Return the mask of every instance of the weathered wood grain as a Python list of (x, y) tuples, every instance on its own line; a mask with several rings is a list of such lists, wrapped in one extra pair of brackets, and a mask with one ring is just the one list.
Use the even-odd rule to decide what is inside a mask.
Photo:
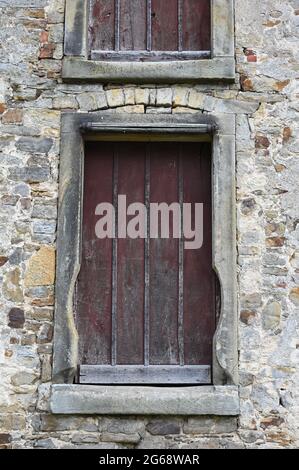
[[(179, 244), (178, 239), (165, 239), (159, 238), (150, 240), (150, 360), (150, 364), (179, 364), (178, 351), (178, 266)], [(176, 143), (151, 143), (150, 148), (151, 163), (150, 178), (150, 203), (157, 203), (164, 202), (168, 204), (179, 201), (178, 197), (178, 152)], [(170, 218), (170, 226), (173, 218)]]
[(200, 51), (211, 50), (211, 0), (183, 0), (182, 5), (182, 49), (185, 51)]
[(115, 49), (115, 4), (114, 0), (91, 0), (90, 13), (89, 33), (90, 49), (93, 50), (111, 50), (111, 51)]
[(174, 51), (178, 50), (178, 4), (177, 0), (156, 0), (152, 0), (152, 50), (161, 51)]
[[(117, 306), (117, 364), (143, 364), (144, 360), (144, 352), (143, 348), (144, 344), (144, 239), (132, 239), (128, 237), (118, 239), (118, 264), (117, 275), (118, 279)], [(118, 172), (118, 194), (127, 196), (127, 205), (137, 202), (144, 203), (144, 197), (145, 149), (145, 143), (126, 143), (124, 144), (118, 144), (118, 159), (119, 163)], [(128, 220), (132, 219), (131, 215)]]
[(99, 202), (112, 202), (113, 145), (104, 142), (100, 147), (95, 143), (87, 143), (86, 148), (84, 184), (83, 213), (82, 240), (82, 254), (81, 269), (77, 281), (75, 310), (77, 327), (79, 334), (79, 360), (81, 364), (109, 364), (111, 360), (111, 297), (112, 293), (111, 282), (112, 252), (112, 239), (97, 239), (95, 235), (95, 226), (98, 218), (95, 214), (95, 209)]
[[(211, 203), (211, 150), (209, 144), (200, 144), (188, 143), (183, 145), (182, 155), (184, 179), (184, 202), (189, 203), (199, 202), (203, 204), (203, 246), (198, 250), (184, 250), (184, 330), (185, 364), (210, 364), (212, 359), (212, 341), (215, 325), (214, 273), (212, 267), (212, 236)], [(194, 230), (194, 207), (192, 213), (192, 227)]]
[(147, 24), (146, 20), (147, 12), (147, 4), (146, 0), (120, 0), (120, 50), (131, 51), (139, 51), (146, 50), (147, 44)]

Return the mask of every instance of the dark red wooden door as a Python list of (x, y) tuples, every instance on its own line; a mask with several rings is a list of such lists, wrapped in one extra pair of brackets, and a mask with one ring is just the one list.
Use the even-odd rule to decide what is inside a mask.
[[(80, 383), (209, 383), (212, 360), (212, 340), (215, 329), (215, 279), (212, 267), (211, 184), (211, 148), (209, 143), (149, 142), (91, 142), (86, 144), (82, 244), (82, 262), (76, 290), (76, 320), (79, 336)], [(185, 249), (184, 238), (174, 238), (173, 217), (169, 218), (170, 238), (153, 238), (150, 230), (151, 214), (149, 210), (152, 203), (177, 203), (181, 209), (184, 203), (192, 204), (192, 228), (195, 223), (194, 203), (203, 203), (203, 246), (198, 249)], [(142, 203), (147, 211), (147, 226), (144, 238), (132, 238), (122, 235), (125, 227), (116, 216), (115, 238), (98, 239), (94, 229), (100, 217), (94, 213), (97, 205), (103, 202), (112, 203), (117, 210), (118, 195), (126, 195), (126, 206), (137, 202)], [(134, 216), (127, 216), (127, 225)]]
[(89, 26), (89, 33), (90, 55), (92, 59), (129, 60), (174, 60), (209, 57), (211, 48), (211, 9), (210, 0), (91, 0)]

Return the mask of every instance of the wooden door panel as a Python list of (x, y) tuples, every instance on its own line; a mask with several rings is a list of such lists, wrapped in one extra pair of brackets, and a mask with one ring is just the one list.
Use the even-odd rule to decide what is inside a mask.
[(89, 28), (90, 44), (91, 50), (115, 50), (115, 0), (92, 0), (91, 5), (91, 10)]
[(210, 50), (211, 34), (211, 6), (210, 1), (194, 0), (186, 0), (182, 2), (182, 43), (183, 41), (182, 49), (186, 51), (206, 51)]
[[(116, 314), (117, 340), (117, 353), (116, 364), (143, 364), (144, 358), (144, 239), (131, 239), (127, 237), (117, 240), (117, 309)], [(134, 143), (118, 146), (118, 194), (127, 196), (127, 204), (138, 202), (144, 203), (144, 182), (145, 160), (145, 148), (143, 143)], [(128, 217), (129, 220), (134, 217)]]
[[(210, 364), (212, 360), (212, 339), (215, 328), (215, 315), (211, 314), (215, 309), (214, 288), (212, 265), (212, 238), (211, 215), (211, 167), (209, 153), (210, 148), (209, 144), (203, 144), (199, 147), (194, 143), (185, 145), (183, 152), (187, 152), (188, 158), (182, 157), (184, 178), (184, 202), (191, 203), (198, 201), (203, 202), (203, 248), (196, 250), (184, 250), (184, 356), (186, 364)], [(192, 216), (192, 225), (194, 228), (194, 220)]]
[[(149, 316), (149, 337), (150, 345), (149, 360), (150, 364), (178, 364), (179, 357), (178, 344), (178, 239), (158, 239), (150, 239), (149, 297), (150, 301)], [(160, 143), (150, 145), (150, 203), (157, 203), (165, 202), (169, 205), (173, 202), (178, 202), (178, 145), (174, 143)]]
[(152, 49), (158, 51), (174, 51), (178, 50), (178, 4), (177, 0), (168, 0), (166, 3), (165, 0), (152, 0)]
[(135, 51), (142, 51), (147, 49), (147, 23), (146, 19), (147, 15), (147, 4), (146, 0), (120, 0), (120, 50)]
[(79, 355), (81, 363), (94, 364), (111, 364), (111, 313), (112, 291), (111, 279), (112, 273), (112, 239), (101, 240), (95, 237), (94, 229), (97, 219), (95, 215), (95, 209), (98, 203), (102, 201), (112, 202), (113, 174), (113, 145), (106, 143), (101, 144), (100, 149), (96, 143), (88, 143), (86, 147), (87, 158), (85, 168), (85, 178), (84, 185), (82, 241), (82, 256), (81, 269), (77, 283), (75, 308), (77, 325), (79, 333)]
[[(82, 263), (77, 283), (75, 303), (76, 321), (79, 334), (79, 358), (83, 383), (105, 383), (106, 378), (100, 375), (110, 367), (115, 368), (108, 373), (111, 383), (122, 383), (127, 367), (128, 383), (171, 383), (207, 383), (212, 361), (212, 340), (215, 329), (215, 278), (212, 266), (211, 167), (211, 145), (206, 143), (148, 142), (96, 142), (86, 144), (84, 197), (83, 204)], [(150, 224), (147, 225), (146, 238), (131, 239), (127, 237), (101, 240), (96, 238), (95, 227), (99, 217), (95, 215), (95, 207), (102, 202), (113, 203), (117, 213), (118, 195), (126, 195), (128, 205), (136, 202), (145, 204), (149, 210), (149, 203), (203, 203), (203, 247), (195, 250), (184, 249), (184, 239), (175, 239), (170, 229), (170, 238), (150, 238)], [(116, 217), (116, 235), (120, 235), (122, 230)], [(194, 226), (194, 208), (191, 222)], [(155, 377), (155, 366), (159, 375)], [(133, 216), (127, 216), (128, 223)]]

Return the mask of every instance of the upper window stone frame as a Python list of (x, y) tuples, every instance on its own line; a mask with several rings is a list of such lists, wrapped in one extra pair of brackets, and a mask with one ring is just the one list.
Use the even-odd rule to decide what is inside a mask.
[(88, 59), (88, 34), (89, 0), (66, 0), (65, 23), (64, 55), (62, 71), (62, 77), (64, 81), (75, 82), (82, 81), (105, 82), (166, 83), (217, 81), (224, 81), (231, 82), (235, 80), (235, 56), (234, 33), (234, 0), (211, 0), (211, 59), (157, 62), (128, 62), (106, 61), (96, 61)]

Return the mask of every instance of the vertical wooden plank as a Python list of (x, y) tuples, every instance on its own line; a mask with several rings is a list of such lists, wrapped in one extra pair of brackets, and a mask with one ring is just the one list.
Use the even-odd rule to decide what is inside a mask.
[(178, 0), (178, 51), (182, 51), (183, 49), (183, 4), (184, 0)]
[(150, 290), (150, 246), (150, 156), (151, 148), (149, 143), (146, 144), (145, 179), (145, 204), (147, 212), (147, 224), (146, 229), (145, 248), (144, 252), (145, 256), (144, 267), (144, 365), (149, 367), (149, 338), (150, 330), (149, 326)]
[[(150, 356), (150, 364), (179, 364), (178, 343), (178, 260), (179, 246), (178, 239), (159, 239), (150, 239)], [(177, 143), (151, 143), (150, 200), (151, 204), (164, 202), (169, 204), (178, 201), (178, 148)], [(169, 222), (172, 226), (172, 216)]]
[(146, 0), (147, 2), (147, 51), (151, 51), (152, 45), (152, 15), (151, 17), (152, 11), (152, 0)]
[(178, 280), (179, 284), (178, 289), (178, 334), (179, 356), (179, 362), (182, 367), (184, 364), (184, 248), (183, 225), (183, 214), (184, 192), (184, 185), (183, 162), (183, 151), (182, 144), (178, 144), (179, 146), (178, 178), (178, 182), (179, 200), (181, 212), (181, 237), (179, 241), (179, 252), (178, 275)]
[(173, 51), (178, 50), (178, 0), (152, 0), (152, 50), (157, 51)]
[(114, 47), (115, 51), (119, 51), (120, 49), (120, 0), (114, 0), (115, 4), (115, 23), (114, 27), (115, 33), (115, 43)]
[(147, 4), (146, 0), (120, 0), (120, 50), (131, 50), (129, 51), (138, 50), (136, 51), (146, 50), (147, 42)]
[[(143, 364), (144, 358), (144, 239), (132, 239), (128, 237), (118, 239), (118, 271), (117, 276), (118, 280), (117, 307), (117, 364)], [(144, 203), (145, 148), (145, 143), (125, 143), (117, 144), (118, 152), (118, 195), (126, 195), (127, 199), (127, 206), (137, 202)], [(128, 216), (127, 220), (129, 221), (135, 216)]]
[(91, 51), (96, 50), (109, 50), (111, 51), (115, 49), (115, 4), (114, 0), (91, 0), (91, 8), (89, 28), (89, 35), (90, 47)]
[(187, 51), (190, 50), (201, 51), (206, 50), (211, 50), (211, 0), (183, 0), (183, 7), (182, 17), (183, 21), (183, 50)]
[(95, 225), (99, 218), (95, 213), (96, 206), (102, 202), (112, 202), (112, 184), (113, 146), (109, 143), (87, 143), (86, 148), (84, 184), (82, 250), (82, 261), (77, 283), (77, 297), (75, 306), (77, 327), (79, 332), (79, 363), (84, 364), (110, 364), (111, 360), (111, 287), (112, 239), (98, 239), (95, 234)]
[(114, 367), (116, 365), (117, 357), (117, 318), (118, 310), (117, 306), (118, 294), (118, 205), (119, 167), (119, 163), (118, 148), (117, 144), (110, 144), (113, 145), (113, 178), (112, 182), (113, 188), (112, 187), (113, 195), (113, 206), (115, 211), (114, 230), (114, 237), (112, 243), (112, 294), (111, 317), (111, 362)]
[[(183, 161), (184, 183), (184, 203), (194, 203), (198, 202), (204, 204), (203, 228), (203, 246), (198, 250), (184, 250), (184, 330), (185, 352), (185, 363), (190, 365), (211, 364), (212, 358), (212, 340), (215, 329), (215, 304), (214, 273), (212, 267), (212, 225), (211, 202), (211, 149), (210, 144), (186, 143), (183, 148), (184, 156)], [(194, 209), (193, 211), (192, 223), (194, 229)]]

